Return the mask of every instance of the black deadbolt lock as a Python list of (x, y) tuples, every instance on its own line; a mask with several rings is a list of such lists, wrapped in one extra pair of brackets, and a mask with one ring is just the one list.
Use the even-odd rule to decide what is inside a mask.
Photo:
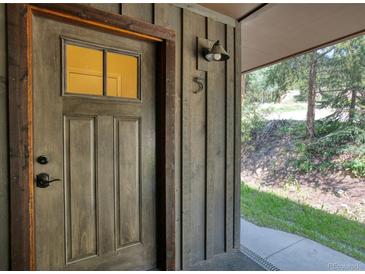
[(45, 173), (41, 173), (37, 175), (36, 176), (36, 186), (41, 188), (45, 188), (49, 186), (51, 182), (60, 181), (62, 180), (58, 179), (50, 179), (50, 178), (49, 174)]
[(38, 163), (44, 165), (48, 163), (48, 158), (46, 156), (42, 155), (38, 157), (37, 160)]

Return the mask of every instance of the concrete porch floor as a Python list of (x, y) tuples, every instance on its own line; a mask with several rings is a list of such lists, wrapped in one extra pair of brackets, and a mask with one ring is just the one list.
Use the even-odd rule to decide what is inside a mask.
[(265, 269), (263, 268), (247, 256), (241, 252), (237, 250), (230, 252), (215, 256), (210, 259), (196, 264), (192, 266), (184, 269), (190, 271), (264, 271)]
[(279, 269), (287, 271), (336, 271), (347, 270), (345, 271), (356, 270), (365, 270), (365, 264), (351, 257), (306, 238), (293, 234), (264, 227), (260, 227), (241, 218), (241, 248), (248, 249)]

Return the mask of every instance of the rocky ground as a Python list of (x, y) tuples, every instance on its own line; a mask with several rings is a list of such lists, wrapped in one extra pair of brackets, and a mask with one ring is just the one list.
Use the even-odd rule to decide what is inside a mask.
[(241, 158), (241, 180), (248, 185), (259, 189), (266, 192), (273, 192), (280, 196), (288, 198), (296, 202), (311, 205), (311, 206), (331, 213), (335, 213), (360, 222), (365, 223), (365, 184), (364, 179), (358, 178), (353, 178), (344, 172), (330, 172), (324, 173), (314, 172), (306, 174), (301, 174), (295, 171), (292, 164), (296, 158), (295, 145), (294, 141), (289, 134), (283, 136), (282, 132), (279, 132), (282, 122), (270, 123), (270, 128), (264, 133), (248, 144), (242, 145)]

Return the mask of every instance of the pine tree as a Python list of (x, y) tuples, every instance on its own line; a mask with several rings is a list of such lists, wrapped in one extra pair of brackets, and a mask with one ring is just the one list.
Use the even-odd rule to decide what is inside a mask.
[(326, 76), (322, 78), (319, 92), (322, 96), (319, 106), (322, 108), (330, 108), (334, 109), (334, 113), (328, 118), (335, 120), (352, 124), (363, 124), (365, 119), (365, 36), (361, 36), (354, 39), (349, 40), (336, 45), (332, 55), (328, 60), (325, 72)]
[(298, 99), (307, 101), (307, 116), (306, 120), (307, 136), (311, 139), (316, 136), (315, 127), (315, 107), (326, 108), (330, 108), (335, 111), (328, 119), (343, 122), (345, 121), (351, 124), (365, 125), (365, 36), (363, 35), (356, 38), (334, 45), (307, 53), (246, 75), (245, 94), (245, 99), (249, 98), (254, 102), (274, 102), (279, 103), (287, 92), (291, 89), (300, 89), (300, 95)]

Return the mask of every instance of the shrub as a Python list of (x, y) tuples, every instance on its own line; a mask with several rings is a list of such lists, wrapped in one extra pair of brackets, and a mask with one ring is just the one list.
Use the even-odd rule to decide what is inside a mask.
[(365, 156), (348, 161), (344, 162), (342, 166), (343, 166), (344, 169), (348, 171), (355, 177), (361, 178), (365, 177)]
[(324, 120), (319, 120), (315, 122), (315, 131), (317, 136), (320, 137), (325, 136), (337, 130), (341, 127), (341, 122), (337, 120), (333, 120), (323, 119)]
[(322, 155), (322, 157), (329, 158), (339, 153), (345, 149), (350, 145), (356, 144), (360, 146), (365, 144), (365, 130), (360, 128), (353, 125), (349, 125), (347, 126), (343, 126), (323, 136), (318, 138), (308, 145), (308, 151), (312, 154)]
[(365, 177), (365, 130), (362, 128), (353, 124), (344, 123), (333, 121), (319, 121), (317, 125), (318, 131), (318, 137), (310, 142), (306, 143), (298, 143), (297, 146), (298, 157), (294, 162), (294, 166), (298, 172), (307, 173), (313, 171), (325, 171), (331, 169), (341, 168), (346, 170), (356, 177)]
[(252, 103), (245, 103), (242, 108), (241, 131), (241, 141), (242, 143), (246, 143), (250, 142), (253, 138), (254, 135), (263, 128), (265, 124), (265, 120), (264, 117), (265, 113), (259, 108), (258, 104)]

